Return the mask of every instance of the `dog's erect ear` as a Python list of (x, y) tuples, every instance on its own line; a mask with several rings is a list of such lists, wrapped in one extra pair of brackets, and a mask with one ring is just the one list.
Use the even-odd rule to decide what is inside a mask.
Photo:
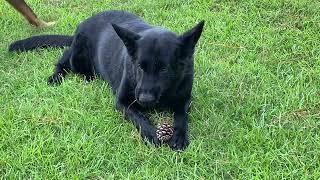
[(200, 21), (196, 26), (184, 33), (179, 37), (181, 44), (181, 50), (182, 56), (190, 56), (193, 54), (195, 46), (197, 43), (200, 37), (203, 30), (204, 22), (205, 21)]
[(130, 56), (134, 57), (137, 47), (137, 43), (136, 41), (142, 37), (138, 34), (129, 30), (119, 26), (115, 24), (112, 24), (112, 26), (117, 34), (123, 42), (125, 45)]

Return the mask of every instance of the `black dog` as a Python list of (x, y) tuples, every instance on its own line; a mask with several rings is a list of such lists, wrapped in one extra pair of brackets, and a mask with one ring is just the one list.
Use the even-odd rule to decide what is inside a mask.
[(116, 106), (117, 110), (124, 112), (126, 116), (136, 127), (141, 132), (141, 136), (156, 145), (160, 144), (155, 132), (155, 128), (151, 123), (145, 112), (150, 109), (165, 110), (170, 110), (174, 112), (174, 133), (169, 143), (170, 147), (176, 150), (182, 150), (186, 148), (189, 143), (187, 132), (187, 126), (188, 120), (187, 113), (191, 98), (194, 70), (193, 59), (194, 49), (203, 29), (204, 21), (202, 21), (192, 29), (179, 36), (174, 33), (160, 27), (152, 26), (146, 23), (137, 16), (127, 12), (121, 11), (108, 11), (96, 15), (86, 20), (79, 25), (74, 36), (49, 35), (32, 37), (27, 39), (18, 41), (10, 45), (9, 51), (23, 51), (50, 46), (54, 47), (71, 46), (66, 50), (56, 66), (54, 74), (48, 80), (49, 85), (60, 84), (67, 73), (72, 72), (82, 74), (88, 80), (98, 76), (109, 82), (116, 96)]

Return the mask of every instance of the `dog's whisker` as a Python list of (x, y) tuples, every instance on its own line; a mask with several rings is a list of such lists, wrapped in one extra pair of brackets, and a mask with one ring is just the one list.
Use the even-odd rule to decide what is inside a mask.
[(137, 99), (136, 99), (130, 104), (129, 105), (127, 108), (127, 112), (131, 106), (136, 102), (137, 102)]

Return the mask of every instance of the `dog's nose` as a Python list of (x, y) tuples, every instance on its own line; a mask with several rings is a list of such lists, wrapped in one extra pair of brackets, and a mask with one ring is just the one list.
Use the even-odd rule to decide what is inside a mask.
[(148, 94), (142, 93), (141, 95), (140, 93), (138, 100), (142, 105), (146, 105), (148, 106), (154, 104), (155, 100), (155, 96), (151, 95), (153, 94)]

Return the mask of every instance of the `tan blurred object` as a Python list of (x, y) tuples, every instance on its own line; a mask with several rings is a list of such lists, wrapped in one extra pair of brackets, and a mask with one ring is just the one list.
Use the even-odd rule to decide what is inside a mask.
[(24, 0), (5, 0), (11, 5), (20, 13), (27, 19), (29, 23), (37, 27), (46, 27), (51, 26), (55, 24), (55, 22), (46, 22), (38, 18), (31, 8), (26, 4)]

